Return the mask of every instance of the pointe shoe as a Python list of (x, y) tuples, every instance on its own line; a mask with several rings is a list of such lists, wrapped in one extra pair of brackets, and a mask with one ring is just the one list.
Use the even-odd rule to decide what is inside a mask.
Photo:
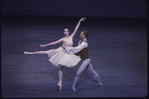
[(101, 82), (96, 85), (100, 86), (103, 86), (103, 84)]
[(75, 92), (78, 90), (74, 89), (76, 88), (72, 86), (72, 90)]
[(62, 82), (60, 82), (57, 84), (60, 88), (61, 91), (62, 88)]
[(24, 54), (29, 54), (29, 52), (24, 52)]
[(33, 54), (30, 52), (24, 52), (24, 54)]

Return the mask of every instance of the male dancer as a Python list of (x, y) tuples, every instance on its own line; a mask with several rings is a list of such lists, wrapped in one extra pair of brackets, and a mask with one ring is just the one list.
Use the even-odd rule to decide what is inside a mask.
[(87, 30), (82, 30), (80, 34), (80, 38), (82, 38), (82, 42), (81, 39), (78, 44), (78, 46), (74, 47), (70, 47), (63, 45), (63, 48), (69, 53), (76, 53), (78, 56), (78, 53), (83, 61), (79, 69), (78, 70), (74, 79), (74, 82), (72, 87), (73, 91), (77, 91), (75, 88), (76, 83), (80, 77), (80, 75), (84, 70), (86, 67), (87, 67), (90, 72), (94, 74), (95, 78), (98, 80), (98, 84), (96, 85), (100, 86), (104, 86), (103, 85), (100, 80), (100, 78), (96, 71), (94, 70), (92, 65), (90, 61), (91, 61), (90, 58), (89, 54), (88, 53), (88, 44), (87, 40), (88, 32)]

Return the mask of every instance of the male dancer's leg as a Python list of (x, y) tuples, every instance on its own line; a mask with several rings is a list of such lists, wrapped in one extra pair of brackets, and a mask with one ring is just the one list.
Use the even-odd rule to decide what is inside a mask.
[(78, 70), (74, 79), (74, 82), (72, 87), (73, 91), (78, 91), (75, 89), (76, 83), (80, 77), (80, 75), (88, 65), (90, 61), (89, 59), (85, 59), (87, 60), (83, 60), (83, 62)]
[(98, 85), (103, 86), (103, 84), (102, 84), (99, 76), (97, 72), (94, 70), (92, 65), (90, 61), (89, 67), (88, 65), (88, 70), (94, 75), (98, 82), (97, 86)]

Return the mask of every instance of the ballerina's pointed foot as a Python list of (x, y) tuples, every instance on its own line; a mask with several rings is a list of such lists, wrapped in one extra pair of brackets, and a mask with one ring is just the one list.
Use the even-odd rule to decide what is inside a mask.
[(102, 86), (104, 85), (100, 82), (96, 85), (101, 86)]
[(62, 82), (60, 82), (57, 84), (60, 88), (61, 91), (62, 89)]
[(24, 54), (33, 54), (30, 52), (24, 52)]
[(75, 92), (78, 90), (74, 89), (76, 88), (72, 86), (72, 90)]

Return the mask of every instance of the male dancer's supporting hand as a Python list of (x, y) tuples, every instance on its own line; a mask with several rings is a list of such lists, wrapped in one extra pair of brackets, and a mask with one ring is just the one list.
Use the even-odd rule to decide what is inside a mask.
[(67, 47), (65, 45), (61, 45), (63, 46), (61, 47), (65, 49)]

